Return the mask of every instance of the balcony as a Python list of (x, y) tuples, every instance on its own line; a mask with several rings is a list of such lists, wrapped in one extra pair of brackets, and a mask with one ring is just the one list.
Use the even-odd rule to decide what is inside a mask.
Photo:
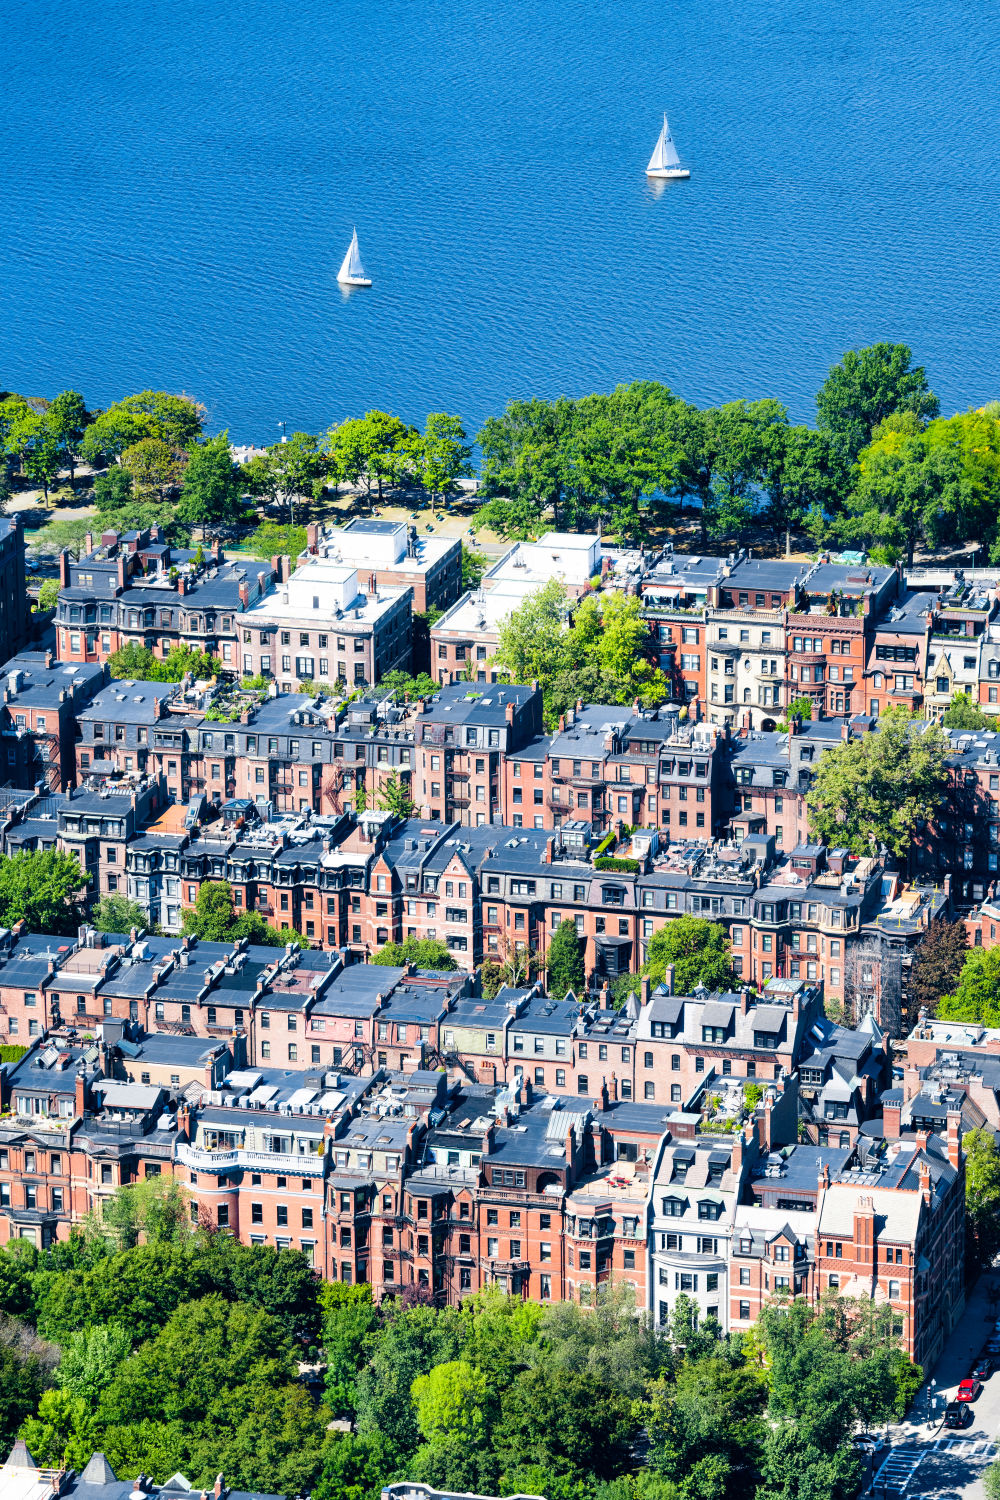
[(307, 1176), (323, 1176), (325, 1156), (317, 1154), (268, 1153), (242, 1149), (224, 1150), (212, 1150), (195, 1147), (178, 1141), (177, 1150), (178, 1160), (196, 1170), (213, 1172), (236, 1168), (265, 1169), (288, 1175)]

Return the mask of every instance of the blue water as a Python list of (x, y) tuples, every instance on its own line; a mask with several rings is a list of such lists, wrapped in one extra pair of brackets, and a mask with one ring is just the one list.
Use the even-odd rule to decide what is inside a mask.
[[(472, 430), (512, 396), (579, 394), (638, 377), (659, 379), (697, 403), (775, 394), (805, 421), (826, 370), (845, 348), (881, 338), (909, 341), (949, 412), (1000, 395), (997, 331), (1000, 326), (1000, 37), (992, 7), (966, 0), (660, 0), (100, 0), (7, 0), (0, 17), (4, 170), (0, 235), (0, 384), (32, 396), (75, 386), (97, 405), (148, 385), (195, 393), (237, 440), (276, 441), (279, 421), (314, 431), (375, 404), (419, 422), (430, 409), (458, 411)], [(654, 195), (643, 174), (665, 107), (691, 178)], [(373, 289), (344, 296), (334, 279), (355, 222)]]

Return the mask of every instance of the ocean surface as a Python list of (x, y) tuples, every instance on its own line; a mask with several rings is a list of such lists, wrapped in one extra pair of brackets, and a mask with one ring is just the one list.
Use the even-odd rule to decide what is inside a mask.
[[(657, 378), (698, 404), (768, 395), (784, 399), (794, 420), (813, 420), (815, 391), (844, 349), (880, 339), (908, 341), (949, 413), (1000, 395), (1000, 33), (992, 7), (959, 0), (481, 0), (197, 0), (6, 0), (0, 19), (4, 175), (0, 227), (0, 385), (32, 396), (74, 386), (98, 406), (147, 386), (187, 391), (206, 403), (210, 425), (243, 442), (276, 442), (280, 424), (315, 431), (376, 405), (418, 423), (433, 409), (460, 413), (471, 432), (512, 397), (578, 395), (636, 378)], [(690, 179), (655, 193), (643, 175), (665, 108)], [(355, 224), (373, 289), (343, 294), (335, 277)]]

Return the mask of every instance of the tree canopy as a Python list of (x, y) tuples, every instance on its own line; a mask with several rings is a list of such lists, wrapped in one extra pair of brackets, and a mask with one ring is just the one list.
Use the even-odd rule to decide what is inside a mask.
[(230, 882), (223, 880), (201, 882), (194, 907), (184, 908), (183, 931), (208, 941), (229, 942), (246, 938), (252, 943), (265, 946), (284, 946), (291, 941), (305, 950), (311, 946), (310, 940), (290, 927), (271, 928), (260, 913), (252, 910), (236, 911)]
[(699, 983), (711, 990), (730, 989), (736, 981), (725, 931), (721, 925), (706, 919), (685, 915), (669, 921), (653, 935), (649, 943), (643, 971), (653, 987), (663, 983), (667, 965), (673, 965), (673, 993), (689, 996)]
[(565, 918), (555, 931), (545, 957), (548, 991), (554, 998), (563, 999), (569, 990), (578, 998), (582, 998), (585, 986), (584, 945), (578, 936), (575, 922), (572, 918)]
[(420, 939), (409, 937), (401, 942), (390, 942), (384, 945), (371, 956), (370, 963), (393, 967), (411, 963), (418, 968), (453, 972), (459, 966), (444, 941), (440, 939)]
[(55, 850), (23, 851), (10, 856), (0, 856), (0, 924), (8, 928), (23, 918), (30, 932), (64, 934), (76, 931), (82, 911), (82, 901), (89, 879), (75, 856)]
[(950, 747), (939, 725), (917, 723), (905, 709), (890, 709), (880, 718), (878, 729), (823, 751), (817, 765), (814, 782), (806, 800), (812, 833), (827, 844), (847, 846), (856, 854), (873, 854), (883, 844), (895, 857), (904, 854), (913, 842), (917, 821), (933, 817), (947, 782), (946, 758)]

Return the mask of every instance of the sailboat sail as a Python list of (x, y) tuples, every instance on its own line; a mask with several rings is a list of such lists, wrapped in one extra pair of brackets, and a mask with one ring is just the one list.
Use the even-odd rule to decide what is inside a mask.
[(659, 171), (679, 166), (680, 160), (671, 136), (666, 115), (664, 115), (664, 123), (648, 166), (647, 172)]
[(356, 228), (338, 275), (338, 281), (349, 281), (365, 279), (365, 272), (361, 261), (358, 246)]

